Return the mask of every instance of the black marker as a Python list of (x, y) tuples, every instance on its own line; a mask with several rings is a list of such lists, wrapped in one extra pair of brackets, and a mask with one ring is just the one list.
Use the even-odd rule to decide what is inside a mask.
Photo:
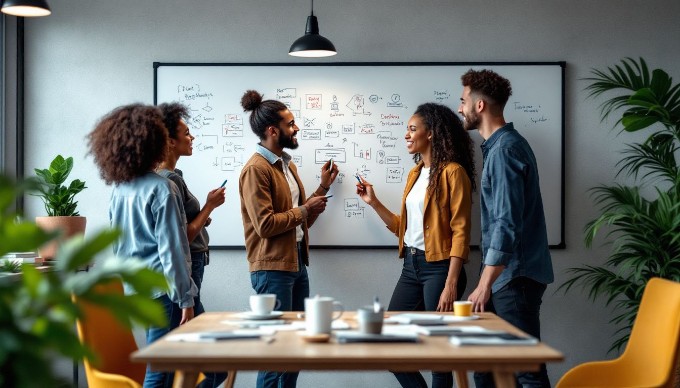
[(326, 195), (325, 198), (329, 198), (333, 197), (333, 195)]

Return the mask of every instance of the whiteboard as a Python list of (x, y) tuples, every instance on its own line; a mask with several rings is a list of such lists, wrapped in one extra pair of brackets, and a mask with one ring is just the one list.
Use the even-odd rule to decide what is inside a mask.
[[(177, 101), (187, 105), (191, 109), (190, 130), (195, 137), (192, 156), (180, 158), (177, 167), (183, 170), (189, 188), (203, 204), (208, 192), (228, 179), (225, 204), (213, 212), (209, 229), (211, 249), (243, 248), (244, 238), (238, 190), (238, 179), (242, 167), (252, 155), (259, 140), (250, 130), (249, 113), (244, 113), (239, 101), (246, 90), (253, 89), (263, 94), (265, 99), (276, 99), (286, 104), (294, 115), (299, 128), (297, 150), (285, 150), (292, 155), (308, 195), (318, 187), (320, 166), (332, 158), (341, 171), (328, 194), (332, 194), (326, 209), (310, 230), (310, 245), (317, 247), (396, 247), (398, 238), (389, 232), (375, 212), (356, 195), (354, 174), (359, 173), (372, 183), (380, 200), (395, 213), (399, 211), (407, 174), (414, 164), (406, 149), (404, 138), (407, 122), (418, 105), (427, 102), (439, 102), (457, 111), (462, 90), (460, 76), (470, 69), (492, 69), (510, 80), (514, 92), (505, 108), (506, 120), (514, 122), (515, 127), (531, 144), (538, 162), (549, 243), (553, 248), (564, 248), (564, 168), (563, 153), (564, 131), (564, 62), (518, 63), (341, 63), (319, 64), (240, 64), (156, 63), (154, 67), (154, 103)], [(479, 192), (473, 194), (472, 232), (471, 245), (479, 245), (480, 239)], [(477, 176), (481, 175), (481, 149), (475, 148)], [(478, 145), (483, 141), (475, 130), (471, 135)]]

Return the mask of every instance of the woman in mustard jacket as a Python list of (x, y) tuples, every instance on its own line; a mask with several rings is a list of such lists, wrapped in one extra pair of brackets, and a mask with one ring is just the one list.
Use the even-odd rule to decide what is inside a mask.
[[(392, 311), (453, 311), (453, 301), (462, 297), (467, 281), (463, 265), (468, 259), (471, 223), (471, 193), (475, 189), (474, 176), (473, 142), (456, 114), (449, 108), (441, 104), (427, 103), (418, 107), (408, 123), (405, 139), (409, 153), (413, 155), (416, 166), (409, 172), (403, 196), (400, 214), (394, 214), (379, 201), (371, 183), (361, 177), (361, 183), (357, 183), (357, 194), (374, 209), (386, 225), (399, 239), (399, 257), (404, 259), (402, 272), (393, 293), (388, 309)], [(428, 387), (421, 373), (405, 373), (394, 373), (402, 387)], [(433, 372), (432, 388), (453, 387), (453, 377), (450, 372)]]

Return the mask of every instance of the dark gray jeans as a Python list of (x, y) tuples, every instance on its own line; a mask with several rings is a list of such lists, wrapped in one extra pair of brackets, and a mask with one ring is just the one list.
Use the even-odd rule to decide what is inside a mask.
[[(407, 247), (401, 275), (394, 290), (388, 309), (392, 311), (436, 311), (437, 306), (447, 278), (450, 263), (450, 259), (434, 262), (426, 262), (424, 251)], [(394, 374), (403, 388), (427, 388), (427, 383), (420, 372), (399, 372)], [(432, 388), (450, 388), (453, 384), (453, 376), (451, 372), (432, 372)], [(460, 273), (457, 285), (457, 296), (459, 300), (464, 293), (467, 281), (464, 267)]]
[[(512, 280), (498, 291), (494, 293), (485, 307), (486, 311), (493, 312), (501, 318), (525, 332), (540, 339), (540, 308), (546, 285), (525, 277), (519, 277)], [(550, 384), (545, 364), (542, 364), (539, 372), (521, 372), (516, 374), (517, 386), (525, 388), (549, 388)], [(493, 374), (474, 372), (475, 386), (478, 388), (494, 388)]]

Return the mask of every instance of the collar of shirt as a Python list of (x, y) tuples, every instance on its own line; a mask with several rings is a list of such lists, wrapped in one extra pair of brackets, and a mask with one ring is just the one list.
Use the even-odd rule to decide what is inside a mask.
[(486, 140), (481, 144), (481, 148), (484, 155), (487, 151), (492, 148), (499, 138), (506, 132), (514, 130), (513, 122), (510, 122), (505, 125), (497, 130)]
[(271, 164), (275, 164), (278, 160), (282, 160), (285, 165), (288, 165), (292, 159), (291, 155), (287, 154), (284, 150), (281, 157), (278, 156), (265, 147), (258, 143), (256, 147), (255, 151), (267, 159)]

